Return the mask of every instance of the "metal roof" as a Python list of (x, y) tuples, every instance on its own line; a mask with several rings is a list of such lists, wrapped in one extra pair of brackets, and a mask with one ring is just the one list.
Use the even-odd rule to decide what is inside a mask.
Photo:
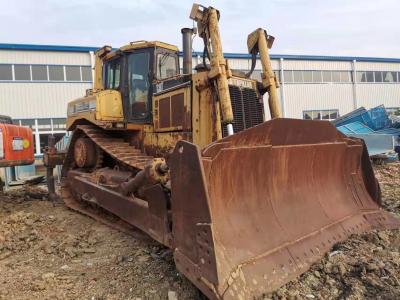
[[(308, 55), (299, 55), (277, 54), (271, 54), (272, 59), (296, 60), (329, 61), (352, 61), (354, 60), (362, 62), (377, 62), (396, 63), (400, 63), (400, 58), (392, 58), (370, 57), (341, 56)], [(0, 50), (17, 50), (40, 51), (74, 52), (84, 52), (95, 51), (100, 47), (73, 46), (57, 45), (45, 45), (23, 44), (16, 44), (0, 43)], [(252, 57), (248, 54), (244, 53), (223, 53), (226, 58), (246, 59), (250, 59)], [(193, 52), (193, 56), (201, 56), (203, 52)], [(178, 53), (182, 56), (182, 51)]]
[(92, 47), (76, 46), (54, 45), (45, 45), (23, 44), (14, 44), (0, 43), (0, 50), (12, 50), (45, 51), (67, 52), (85, 52), (94, 51), (100, 48), (101, 47)]

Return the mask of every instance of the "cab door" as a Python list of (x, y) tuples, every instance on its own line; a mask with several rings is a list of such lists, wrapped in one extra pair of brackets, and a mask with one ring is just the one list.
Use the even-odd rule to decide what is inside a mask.
[(153, 51), (148, 49), (146, 50), (140, 50), (129, 54), (126, 59), (127, 67), (127, 94), (125, 97), (126, 101), (125, 110), (127, 112), (126, 117), (128, 121), (136, 123), (149, 123), (152, 121), (151, 114), (152, 109), (151, 105), (152, 91), (152, 78), (153, 74), (152, 69), (152, 57)]

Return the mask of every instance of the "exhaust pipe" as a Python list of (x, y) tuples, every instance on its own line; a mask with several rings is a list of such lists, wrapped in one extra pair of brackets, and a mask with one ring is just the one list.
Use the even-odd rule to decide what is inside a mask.
[(192, 36), (194, 32), (195, 31), (191, 28), (182, 28), (181, 32), (182, 34), (182, 41), (183, 61), (183, 74), (191, 74), (192, 72)]

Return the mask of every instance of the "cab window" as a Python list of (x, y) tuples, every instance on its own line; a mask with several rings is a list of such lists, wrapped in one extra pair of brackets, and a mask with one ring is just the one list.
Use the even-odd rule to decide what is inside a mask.
[(132, 119), (144, 119), (148, 116), (149, 112), (149, 102), (148, 97), (150, 85), (149, 78), (149, 74), (150, 54), (147, 52), (143, 52), (139, 53), (133, 53), (129, 55), (128, 60), (128, 74), (129, 96), (129, 107)]
[(120, 59), (115, 59), (111, 61), (110, 61), (105, 64), (105, 88), (108, 89), (118, 89), (120, 84), (120, 76), (121, 68)]
[(157, 54), (157, 79), (161, 80), (164, 79), (172, 77), (178, 74), (177, 65), (177, 58), (174, 54), (166, 52), (167, 53), (161, 53)]

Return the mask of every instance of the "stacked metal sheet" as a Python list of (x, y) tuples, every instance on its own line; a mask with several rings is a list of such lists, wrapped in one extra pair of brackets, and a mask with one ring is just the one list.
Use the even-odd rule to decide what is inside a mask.
[(382, 104), (380, 106), (367, 110), (363, 107), (353, 111), (337, 119), (332, 122), (337, 128), (341, 132), (348, 136), (364, 139), (367, 146), (368, 150), (370, 156), (375, 156), (391, 158), (397, 157), (400, 152), (400, 130), (397, 126), (396, 118), (390, 117)]

